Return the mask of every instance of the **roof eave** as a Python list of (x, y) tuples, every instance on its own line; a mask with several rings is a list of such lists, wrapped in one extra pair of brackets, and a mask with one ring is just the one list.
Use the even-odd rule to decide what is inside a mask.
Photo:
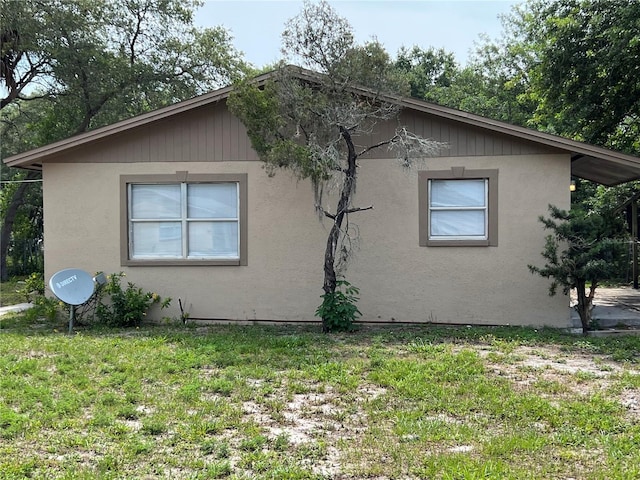
[[(467, 125), (519, 138), (570, 153), (573, 160), (578, 157), (585, 158), (591, 162), (588, 171), (582, 171), (572, 160), (572, 174), (606, 185), (616, 185), (640, 178), (640, 158), (539, 131), (526, 128), (491, 119), (467, 112), (446, 107), (411, 98), (379, 93), (365, 88), (355, 87), (353, 91), (360, 94), (378, 96), (386, 101), (393, 102), (404, 108), (408, 108)], [(234, 86), (227, 86), (212, 92), (172, 105), (59, 141), (42, 147), (9, 157), (3, 161), (9, 166), (26, 169), (41, 170), (43, 160), (66, 150), (92, 142), (193, 109), (215, 103), (228, 97)], [(300, 78), (309, 81), (320, 81), (320, 74), (297, 67), (287, 66)], [(276, 76), (277, 71), (272, 71), (254, 78), (253, 82), (261, 84)], [(612, 165), (616, 171), (609, 172), (605, 170)]]

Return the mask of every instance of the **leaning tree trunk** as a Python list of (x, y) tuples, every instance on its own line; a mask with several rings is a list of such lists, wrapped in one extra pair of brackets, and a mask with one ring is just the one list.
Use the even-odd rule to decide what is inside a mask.
[[(331, 294), (335, 292), (337, 283), (337, 279), (335, 269), (335, 256), (339, 244), (341, 233), (341, 229), (344, 218), (348, 215), (356, 180), (356, 164), (357, 156), (350, 133), (346, 128), (340, 126), (340, 132), (347, 146), (347, 167), (344, 171), (344, 178), (340, 195), (337, 207), (336, 214), (331, 216), (333, 220), (333, 224), (328, 237), (325, 251), (324, 262), (324, 280), (323, 289), (326, 294)], [(323, 332), (328, 332), (327, 319), (322, 317), (323, 328)]]
[(575, 308), (579, 315), (582, 325), (583, 335), (586, 335), (591, 328), (592, 322), (592, 318), (593, 300), (597, 286), (597, 282), (593, 281), (589, 289), (589, 293), (587, 295), (585, 282), (577, 282), (576, 286), (577, 296), (577, 304)]
[(12, 196), (4, 216), (0, 230), (0, 280), (4, 282), (8, 280), (8, 276), (7, 261), (9, 245), (16, 216), (20, 207), (23, 206), (25, 194), (30, 185), (29, 181), (34, 180), (38, 178), (39, 172), (30, 171), (20, 184)]

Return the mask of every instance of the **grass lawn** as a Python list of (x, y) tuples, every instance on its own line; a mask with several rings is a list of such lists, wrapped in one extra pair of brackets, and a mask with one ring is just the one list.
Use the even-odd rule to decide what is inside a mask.
[(22, 290), (24, 290), (24, 278), (14, 278), (10, 280), (12, 281), (0, 283), (0, 306), (16, 305), (17, 304), (27, 302), (28, 300)]
[(583, 338), (546, 330), (518, 329), (415, 327), (365, 328), (353, 334), (322, 335), (318, 327), (152, 326), (132, 330), (80, 329), (69, 337), (64, 321), (27, 320), (25, 315), (0, 316), (0, 477), (4, 479), (42, 478), (51, 479), (365, 479), (640, 479), (640, 396), (639, 337)]

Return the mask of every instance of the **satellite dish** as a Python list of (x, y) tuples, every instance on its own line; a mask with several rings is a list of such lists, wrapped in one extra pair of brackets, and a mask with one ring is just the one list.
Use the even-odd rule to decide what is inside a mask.
[(86, 272), (79, 269), (71, 268), (59, 271), (50, 278), (49, 285), (54, 294), (62, 301), (70, 305), (75, 306), (85, 303), (94, 294), (94, 281), (92, 276)]

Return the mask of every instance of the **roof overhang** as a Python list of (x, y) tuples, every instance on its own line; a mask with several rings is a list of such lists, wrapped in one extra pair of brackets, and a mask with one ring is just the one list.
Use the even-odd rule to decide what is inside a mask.
[(506, 123), (473, 114), (412, 99), (403, 98), (401, 102), (411, 108), (433, 114), (437, 116), (469, 125), (526, 140), (571, 154), (571, 175), (608, 186), (613, 186), (640, 179), (640, 158), (608, 149), (519, 126)]
[[(477, 115), (411, 98), (389, 95), (381, 95), (364, 88), (353, 88), (354, 92), (369, 96), (374, 95), (386, 101), (397, 103), (402, 107), (416, 110), (444, 119), (514, 137), (566, 152), (571, 155), (571, 175), (609, 186), (640, 179), (640, 158), (584, 143), (491, 119)], [(225, 87), (212, 92), (160, 109), (87, 132), (4, 159), (4, 163), (11, 167), (35, 170), (41, 170), (43, 162), (68, 150), (144, 125), (184, 112), (226, 99), (234, 87)], [(314, 72), (296, 67), (288, 67), (301, 79), (312, 82), (318, 82), (320, 75)], [(255, 78), (255, 82), (259, 84), (275, 77), (276, 72), (270, 72)]]
[(600, 157), (578, 153), (574, 153), (572, 157), (571, 169), (574, 176), (609, 186), (617, 185), (631, 181), (640, 179), (640, 175), (638, 169), (637, 161), (633, 163), (620, 158), (612, 159), (604, 159)]

